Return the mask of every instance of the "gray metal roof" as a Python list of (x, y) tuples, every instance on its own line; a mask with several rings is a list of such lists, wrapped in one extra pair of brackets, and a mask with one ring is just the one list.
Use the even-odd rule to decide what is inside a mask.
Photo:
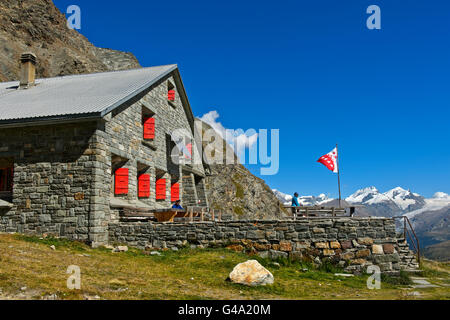
[(80, 75), (76, 75), (36, 80), (36, 86), (29, 89), (21, 90), (17, 89), (19, 81), (0, 83), (0, 124), (30, 122), (48, 119), (80, 118), (94, 116), (103, 116), (122, 104), (145, 90), (165, 76), (177, 69), (176, 65), (161, 66), (131, 70)]

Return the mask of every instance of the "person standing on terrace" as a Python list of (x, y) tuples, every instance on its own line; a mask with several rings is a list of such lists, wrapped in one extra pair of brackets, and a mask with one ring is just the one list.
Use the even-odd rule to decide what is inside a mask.
[(292, 207), (300, 207), (301, 205), (298, 198), (299, 196), (300, 195), (296, 192), (295, 194), (294, 192), (294, 197), (292, 199)]

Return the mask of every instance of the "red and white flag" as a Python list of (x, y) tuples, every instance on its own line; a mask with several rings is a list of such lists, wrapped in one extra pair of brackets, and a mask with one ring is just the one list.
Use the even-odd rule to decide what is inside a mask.
[(335, 173), (338, 173), (338, 153), (337, 148), (335, 148), (329, 153), (321, 157), (317, 162), (321, 163), (327, 167), (327, 168)]

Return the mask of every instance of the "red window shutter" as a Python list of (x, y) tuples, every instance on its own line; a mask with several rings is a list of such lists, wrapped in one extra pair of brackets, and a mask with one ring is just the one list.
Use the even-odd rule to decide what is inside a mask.
[(188, 159), (192, 159), (192, 144), (190, 143), (186, 145), (187, 151), (188, 149), (189, 154), (185, 155), (185, 158)]
[(144, 139), (154, 139), (155, 137), (155, 119), (152, 117), (148, 117), (144, 119), (144, 126), (143, 124), (144, 130)]
[(180, 200), (180, 187), (179, 183), (174, 183), (171, 187), (171, 201), (174, 202)]
[(115, 175), (115, 195), (121, 195), (128, 194), (129, 176), (129, 169), (125, 168), (121, 168), (116, 170)]
[(146, 198), (150, 197), (150, 175), (146, 174), (143, 174), (139, 176), (138, 181), (138, 197), (141, 198)]
[(169, 90), (168, 93), (168, 100), (173, 101), (175, 101), (175, 90)]
[(158, 179), (156, 182), (156, 200), (165, 200), (166, 198), (166, 179)]

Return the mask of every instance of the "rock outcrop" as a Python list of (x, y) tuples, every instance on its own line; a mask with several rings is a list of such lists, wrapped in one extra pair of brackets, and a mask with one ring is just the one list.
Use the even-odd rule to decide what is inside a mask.
[(74, 74), (79, 74), (136, 68), (140, 67), (139, 63), (133, 54), (107, 49), (97, 48), (78, 32), (67, 28), (65, 16), (56, 7), (51, 0), (1, 0), (0, 5), (0, 81), (10, 81), (18, 79), (20, 54), (27, 51), (31, 51), (35, 53), (39, 62), (37, 69), (37, 78), (43, 78)]
[[(205, 182), (210, 207), (228, 213), (232, 213), (240, 217), (238, 219), (266, 219), (281, 218), (287, 215), (287, 213), (278, 199), (266, 183), (261, 179), (255, 176), (239, 162), (232, 148), (223, 140), (224, 149), (223, 153), (227, 155), (229, 159), (235, 159), (233, 164), (220, 164), (214, 163), (208, 157), (209, 152), (205, 152), (209, 165), (207, 169), (208, 175)], [(202, 124), (202, 131), (213, 129), (209, 125), (197, 119), (198, 123)], [(203, 142), (203, 149), (204, 151), (208, 143)]]

